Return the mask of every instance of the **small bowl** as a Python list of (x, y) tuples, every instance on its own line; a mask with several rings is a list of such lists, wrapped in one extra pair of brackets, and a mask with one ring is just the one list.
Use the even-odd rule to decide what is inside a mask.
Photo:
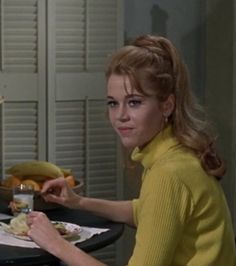
[[(55, 209), (61, 207), (61, 205), (54, 203), (45, 202), (43, 198), (38, 194), (40, 193), (36, 191), (34, 197), (34, 210), (38, 211), (42, 211), (46, 210)], [(13, 189), (2, 186), (0, 186), (0, 199), (8, 204), (12, 201), (12, 190)], [(72, 188), (75, 193), (80, 194), (82, 193), (82, 189), (84, 185), (83, 181), (76, 181), (76, 185)]]

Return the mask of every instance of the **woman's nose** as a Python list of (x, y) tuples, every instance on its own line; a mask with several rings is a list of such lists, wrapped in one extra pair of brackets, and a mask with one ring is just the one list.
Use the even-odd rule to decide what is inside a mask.
[(129, 119), (129, 116), (127, 110), (124, 106), (121, 106), (118, 111), (117, 115), (117, 119), (121, 121), (125, 121)]

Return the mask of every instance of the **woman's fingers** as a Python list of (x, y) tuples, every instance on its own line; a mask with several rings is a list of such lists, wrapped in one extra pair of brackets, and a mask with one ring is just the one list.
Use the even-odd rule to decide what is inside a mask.
[(42, 194), (56, 192), (54, 191), (58, 191), (62, 188), (66, 186), (66, 182), (64, 178), (62, 177), (63, 178), (59, 178), (51, 180), (45, 182), (41, 191)]
[(59, 203), (61, 204), (65, 201), (64, 198), (59, 195), (49, 194), (45, 194), (43, 197), (46, 202)]

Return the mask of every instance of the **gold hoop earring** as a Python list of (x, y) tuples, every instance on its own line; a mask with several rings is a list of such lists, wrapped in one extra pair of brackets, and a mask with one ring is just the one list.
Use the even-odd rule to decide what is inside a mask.
[(169, 123), (168, 122), (168, 116), (165, 116), (164, 119), (165, 124)]

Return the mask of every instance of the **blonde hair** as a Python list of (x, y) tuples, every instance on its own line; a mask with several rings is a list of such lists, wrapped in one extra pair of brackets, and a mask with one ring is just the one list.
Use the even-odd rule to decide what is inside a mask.
[(106, 75), (107, 80), (112, 74), (127, 75), (132, 85), (136, 90), (145, 95), (155, 94), (157, 98), (160, 102), (164, 102), (171, 93), (175, 96), (175, 108), (169, 119), (168, 123), (172, 124), (174, 135), (182, 145), (193, 151), (199, 158), (204, 169), (207, 173), (216, 177), (219, 179), (224, 175), (226, 168), (224, 163), (218, 155), (214, 146), (215, 138), (211, 132), (209, 123), (205, 120), (205, 114), (202, 108), (198, 103), (191, 89), (188, 71), (177, 50), (169, 40), (163, 37), (147, 35), (139, 37), (129, 45), (125, 46), (113, 54), (107, 68)]

